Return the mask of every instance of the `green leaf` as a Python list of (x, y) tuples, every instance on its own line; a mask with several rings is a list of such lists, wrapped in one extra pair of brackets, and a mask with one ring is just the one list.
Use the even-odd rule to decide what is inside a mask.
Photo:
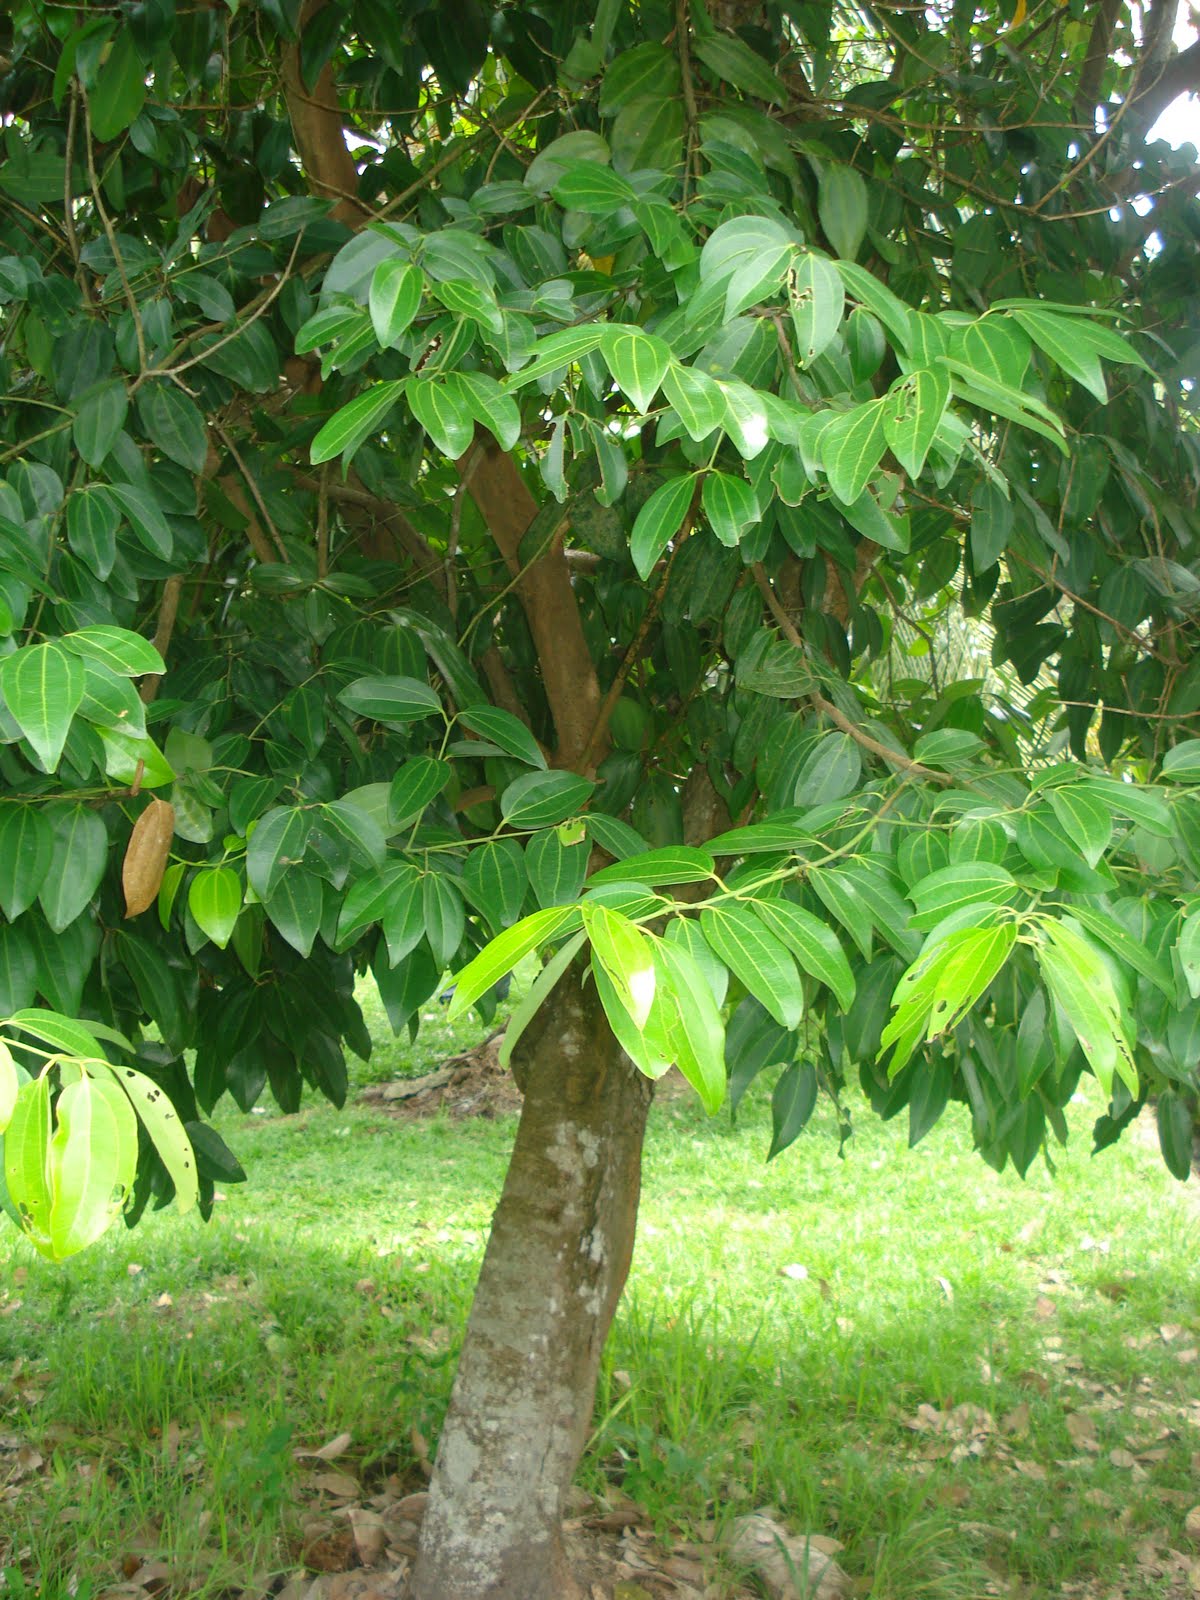
[(1087, 325), (1074, 318), (1062, 318), (1040, 309), (1022, 308), (1012, 314), (1034, 341), (1062, 370), (1077, 381), (1103, 405), (1107, 402), (1107, 389), (1098, 354), (1094, 346), (1080, 334)]
[(754, 912), (770, 931), (784, 943), (797, 959), (802, 969), (831, 990), (843, 1011), (849, 1010), (854, 1001), (856, 989), (855, 980), (842, 947), (835, 934), (816, 916), (789, 901), (777, 898), (768, 898), (753, 902)]
[(680, 85), (680, 70), (677, 55), (658, 41), (652, 40), (625, 51), (615, 57), (606, 70), (600, 87), (599, 110), (602, 116), (613, 115), (631, 101), (653, 94), (675, 94)]
[(151, 1078), (130, 1067), (112, 1068), (114, 1075), (132, 1104), (174, 1185), (176, 1209), (183, 1214), (197, 1202), (198, 1194), (195, 1155), (182, 1123), (166, 1094)]
[(811, 868), (808, 873), (808, 883), (826, 908), (847, 931), (865, 960), (870, 960), (873, 934), (873, 920), (860, 888), (841, 871), (822, 868)]
[(546, 759), (530, 730), (513, 714), (500, 708), (484, 704), (470, 706), (459, 712), (457, 720), (465, 726), (519, 761), (544, 770), (546, 766)]
[(630, 173), (646, 170), (674, 172), (683, 165), (685, 121), (684, 107), (678, 98), (664, 94), (660, 88), (656, 93), (641, 96), (625, 104), (618, 113), (611, 132), (613, 163), (621, 172)]
[(712, 950), (782, 1026), (789, 1029), (797, 1026), (803, 1013), (803, 989), (793, 958), (783, 943), (765, 928), (750, 906), (735, 903), (721, 905), (701, 912), (701, 931)]
[(89, 466), (100, 468), (123, 429), (128, 409), (128, 396), (124, 383), (119, 380), (108, 380), (87, 390), (80, 400), (73, 424), (72, 433), (76, 449)]
[(571, 773), (557, 770), (536, 772), (521, 776), (508, 785), (500, 796), (501, 814), (511, 828), (532, 829), (555, 825), (577, 814), (595, 790), (595, 783)]
[(805, 808), (829, 804), (848, 796), (859, 783), (862, 772), (861, 749), (847, 733), (830, 732), (820, 736), (812, 746), (797, 774), (794, 791), (794, 804)]
[(494, 938), (455, 978), (455, 988), (448, 1012), (449, 1021), (462, 1015), (485, 993), (510, 972), (525, 956), (564, 932), (574, 932), (582, 925), (579, 906), (544, 908), (523, 919)]
[(99, 813), (83, 804), (66, 807), (54, 807), (50, 818), (53, 831), (53, 867), (41, 885), (39, 899), (48, 924), (55, 933), (61, 933), (85, 908), (96, 891), (107, 863), (108, 835)]
[(208, 435), (204, 417), (198, 406), (184, 392), (169, 381), (157, 381), (145, 385), (138, 394), (137, 407), (142, 429), (148, 439), (169, 459), (194, 475), (205, 471), (208, 453)]
[(0, 911), (12, 922), (35, 901), (53, 862), (53, 830), (39, 807), (29, 803), (11, 802), (0, 807)]
[(1079, 849), (1090, 866), (1095, 867), (1102, 858), (1112, 839), (1113, 823), (1111, 812), (1099, 799), (1080, 786), (1068, 785), (1047, 790), (1047, 799), (1065, 833)]
[(406, 398), (414, 416), (429, 436), (433, 444), (442, 454), (455, 459), (464, 454), (474, 438), (474, 417), (465, 397), (456, 386), (443, 379), (421, 377), (411, 381), (406, 392)]
[(4, 1131), (11, 1119), (16, 1103), (21, 1081), (16, 1064), (7, 1045), (0, 1041), (0, 1134)]
[(1079, 903), (1072, 903), (1069, 914), (1096, 940), (1107, 947), (1120, 962), (1146, 978), (1173, 1004), (1176, 998), (1176, 982), (1170, 966), (1153, 951), (1133, 937), (1115, 918), (1099, 908)]
[(93, 485), (73, 491), (68, 497), (66, 509), (67, 538), (73, 553), (103, 582), (110, 576), (116, 557), (116, 536), (120, 523), (120, 516), (115, 503), (102, 486)]
[(866, 185), (861, 175), (853, 167), (832, 162), (825, 165), (820, 176), (818, 196), (818, 212), (823, 230), (838, 257), (853, 263), (865, 235), (868, 217), (868, 201)]
[(950, 380), (944, 369), (922, 368), (897, 381), (884, 401), (884, 430), (887, 444), (912, 480), (919, 477), (950, 398)]
[[(562, 829), (547, 829), (534, 835), (527, 845), (525, 859), (528, 878), (540, 906), (551, 906), (572, 903), (577, 900), (585, 878), (591, 848), (581, 826), (577, 823), (567, 825)], [(576, 836), (564, 838), (564, 834)]]
[(704, 972), (682, 944), (661, 940), (654, 945), (656, 988), (668, 990), (676, 1005), (668, 1028), (676, 1050), (676, 1066), (696, 1091), (709, 1115), (715, 1114), (726, 1097), (725, 1030), (716, 1001)]
[(391, 968), (397, 966), (424, 938), (424, 921), (421, 874), (409, 863), (390, 861), (377, 872), (355, 882), (348, 891), (340, 911), (337, 929), (337, 941), (342, 947), (366, 927), (377, 922), (382, 924)]
[(323, 901), (321, 881), (314, 873), (293, 866), (280, 874), (270, 895), (263, 899), (264, 909), (283, 939), (305, 960), (310, 954), (321, 922)]
[(12, 1012), (31, 1005), (35, 997), (37, 980), (36, 956), (23, 930), (10, 924), (0, 926), (0, 1016), (6, 1016)]
[(912, 335), (909, 308), (865, 268), (850, 260), (840, 260), (835, 264), (846, 290), (856, 301), (874, 314), (884, 326), (897, 349), (905, 353), (909, 348)]
[(188, 907), (197, 925), (219, 949), (226, 948), (237, 921), (243, 903), (243, 892), (240, 878), (233, 868), (225, 865), (200, 870), (192, 880), (188, 893)]
[(710, 880), (715, 874), (715, 859), (708, 849), (689, 846), (670, 846), (659, 849), (641, 850), (592, 874), (588, 881), (589, 888), (613, 882), (646, 884), (652, 886), (666, 886)]
[(958, 361), (944, 357), (941, 362), (952, 374), (954, 392), (962, 399), (984, 411), (1014, 422), (1035, 432), (1051, 441), (1064, 456), (1069, 454), (1062, 422), (1051, 410), (1031, 395), (994, 382)]
[(670, 479), (651, 494), (637, 515), (630, 537), (631, 556), (640, 578), (647, 579), (667, 545), (682, 527), (693, 497), (697, 474), (692, 473)]
[(575, 328), (567, 328), (538, 341), (533, 349), (531, 361), (507, 379), (508, 387), (514, 389), (567, 367), (599, 348), (604, 341), (606, 330), (603, 326), (593, 323)]
[(442, 872), (432, 871), (424, 875), (422, 887), (422, 909), (426, 935), (436, 964), (444, 968), (452, 961), (460, 946), (465, 926), (465, 912), (461, 895), (448, 875)]
[(754, 489), (746, 480), (721, 471), (714, 470), (705, 474), (701, 501), (702, 509), (714, 534), (725, 546), (736, 547), (745, 531), (760, 521), (762, 515)]
[(983, 479), (973, 492), (970, 525), (970, 546), (973, 571), (978, 575), (995, 566), (1006, 549), (1014, 524), (1014, 511), (1011, 501), (991, 479)]
[(138, 118), (146, 99), (146, 70), (135, 44), (132, 31), (126, 27), (119, 29), (106, 60), (100, 68), (88, 97), (88, 111), (92, 137), (103, 143), (113, 140)]
[(770, 436), (769, 422), (765, 403), (749, 385), (738, 381), (717, 381), (725, 403), (724, 429), (742, 458), (749, 460), (756, 458), (767, 446)]
[(1169, 1172), (1180, 1181), (1187, 1181), (1192, 1174), (1194, 1143), (1194, 1118), (1192, 1108), (1186, 1099), (1173, 1089), (1162, 1089), (1157, 1096), (1156, 1118), (1161, 1154)]
[(463, 866), (462, 885), (464, 893), (483, 914), (494, 932), (512, 924), (520, 915), (529, 884), (524, 854), (517, 840), (509, 837), (489, 841), (471, 850)]
[(1187, 739), (1175, 745), (1166, 753), (1162, 763), (1162, 775), (1180, 782), (1195, 782), (1200, 779), (1200, 739)]
[(503, 450), (511, 450), (521, 436), (521, 414), (516, 401), (502, 389), (497, 381), (487, 374), (475, 372), (459, 372), (450, 375), (447, 381), (477, 422), (490, 430)]
[(815, 1108), (818, 1094), (818, 1080), (815, 1067), (811, 1061), (794, 1061), (787, 1066), (777, 1082), (772, 1095), (772, 1137), (767, 1159), (771, 1160), (794, 1142), (809, 1121)]
[(441, 703), (435, 691), (424, 681), (404, 676), (357, 678), (337, 695), (337, 700), (355, 714), (383, 723), (402, 725), (418, 721), (428, 716), (442, 714)]
[(672, 362), (671, 348), (657, 336), (627, 326), (606, 326), (600, 349), (613, 379), (640, 412), (647, 412)]
[(164, 560), (170, 559), (174, 542), (173, 535), (159, 504), (149, 493), (131, 484), (113, 484), (108, 487), (108, 493), (115, 498), (138, 539), (153, 554)]
[(53, 1201), (49, 1164), (51, 1129), (50, 1086), (48, 1077), (42, 1076), (23, 1083), (19, 1088), (15, 1106), (3, 1139), (4, 1180), (8, 1195), (17, 1212), (21, 1227), (35, 1247), (43, 1254), (53, 1255), (50, 1233), (50, 1217)]
[(419, 309), (424, 288), (424, 278), (419, 268), (411, 262), (399, 257), (390, 257), (377, 264), (372, 275), (368, 299), (368, 306), (372, 325), (380, 347), (386, 350), (395, 346), (411, 324)]
[(646, 1028), (655, 999), (657, 979), (654, 949), (651, 939), (620, 913), (604, 905), (589, 901), (580, 907), (584, 929), (591, 945), (593, 966), (602, 968), (634, 1026), (640, 1032)]
[(739, 38), (723, 33), (714, 32), (693, 38), (692, 52), (713, 74), (719, 82), (728, 83), (761, 100), (780, 105), (786, 103), (783, 86), (768, 63)]
[(701, 442), (723, 423), (726, 411), (725, 397), (713, 379), (698, 369), (672, 362), (663, 377), (662, 388), (665, 397), (676, 412), (689, 436), (697, 442)]
[(0, 662), (0, 692), (10, 714), (34, 750), (45, 771), (53, 772), (57, 766), (75, 713), (83, 697), (85, 678), (81, 662), (55, 642), (20, 648)]
[(910, 889), (909, 895), (917, 909), (910, 922), (914, 928), (926, 930), (935, 927), (940, 921), (966, 906), (980, 904), (1003, 906), (1012, 899), (1018, 888), (1016, 881), (1004, 867), (987, 861), (957, 863), (929, 874)]
[(374, 385), (334, 413), (315, 436), (310, 447), (310, 461), (315, 465), (344, 454), (351, 455), (373, 433), (381, 427), (411, 380), (400, 379)]
[(560, 948), (540, 972), (510, 1016), (498, 1054), (500, 1067), (509, 1068), (515, 1046), (526, 1029), (579, 952), (586, 941), (586, 933), (582, 929)]
[(1071, 1027), (1105, 1094), (1112, 1095), (1114, 1074), (1118, 1074), (1136, 1100), (1138, 1093), (1138, 1076), (1124, 1028), (1121, 1008), (1105, 961), (1093, 947), (1064, 923), (1046, 922), (1037, 952), (1041, 972), (1055, 1001)]
[(270, 898), (284, 873), (290, 868), (298, 866), (304, 856), (311, 828), (310, 813), (301, 807), (271, 809), (258, 822), (248, 841), (246, 855), (247, 874), (251, 887), (264, 903)]
[(790, 241), (767, 250), (741, 265), (727, 283), (723, 315), (725, 322), (729, 322), (749, 308), (774, 297), (787, 275), (796, 248)]
[(554, 197), (563, 207), (598, 216), (609, 216), (636, 200), (636, 192), (628, 182), (609, 167), (594, 161), (571, 161), (564, 166), (553, 188)]
[(845, 296), (842, 278), (833, 262), (812, 252), (804, 252), (790, 272), (788, 284), (789, 306), (797, 343), (797, 357), (801, 367), (806, 367), (825, 351), (837, 336), (843, 316)]
[(610, 160), (609, 143), (598, 133), (588, 130), (580, 130), (561, 135), (539, 152), (525, 172), (524, 182), (529, 188), (548, 194), (566, 169), (576, 161), (587, 160), (605, 164)]
[(49, 1171), (53, 1195), (49, 1224), (50, 1245), (55, 1259), (63, 1260), (83, 1249), (105, 1232), (124, 1206), (136, 1174), (138, 1145), (136, 1120), (127, 1099), (108, 1078), (94, 1079), (85, 1073), (64, 1087), (55, 1106), (56, 1128), (50, 1144)]
[(389, 789), (388, 809), (391, 825), (398, 829), (412, 823), (437, 796), (443, 792), (453, 776), (453, 769), (447, 761), (425, 756), (409, 759), (397, 772)]
[(86, 660), (97, 662), (111, 673), (128, 677), (164, 673), (167, 667), (157, 649), (140, 635), (123, 628), (107, 625), (95, 625), (62, 635), (60, 642), (65, 648)]
[(887, 443), (886, 432), (887, 400), (877, 400), (868, 402), (834, 418), (822, 432), (820, 442), (821, 461), (833, 493), (848, 505), (856, 501), (877, 469)]

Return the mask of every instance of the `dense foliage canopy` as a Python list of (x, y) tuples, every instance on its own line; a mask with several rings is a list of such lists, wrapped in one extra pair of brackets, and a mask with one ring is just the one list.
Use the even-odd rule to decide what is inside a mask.
[(1089, 1068), (1111, 1099), (1101, 1144), (1157, 1094), (1164, 1157), (1186, 1174), (1200, 1032), (1199, 551), (1200, 218), (1194, 150), (1145, 141), (1154, 116), (1197, 70), (1171, 47), (1174, 4), (833, 5), (597, 0), (190, 4), (153, 0), (78, 8), (13, 0), (0, 24), (0, 774), (1, 1121), (8, 1208), (40, 1250), (62, 1257), (151, 1204), (201, 1202), (240, 1169), (204, 1117), (223, 1095), (296, 1109), (305, 1082), (341, 1103), (347, 1050), (369, 1053), (354, 977), (370, 969), (396, 1028), (413, 1027), (448, 970), (462, 971), (454, 1004), (494, 1008), (495, 983), (530, 951), (549, 959), (511, 1034), (580, 957), (628, 1054), (652, 1076), (676, 1061), (712, 1110), (773, 1069), (776, 1153), (797, 1137), (822, 1090), (851, 1114), (855, 1083), (883, 1116), (907, 1108), (914, 1141), (960, 1099), (988, 1162), (1029, 1167)]

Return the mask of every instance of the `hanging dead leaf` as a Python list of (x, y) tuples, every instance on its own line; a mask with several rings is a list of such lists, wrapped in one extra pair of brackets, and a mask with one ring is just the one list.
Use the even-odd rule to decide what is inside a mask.
[(156, 797), (150, 801), (135, 822), (123, 861), (122, 878), (127, 918), (135, 916), (149, 908), (157, 898), (167, 863), (174, 830), (175, 813), (172, 805)]

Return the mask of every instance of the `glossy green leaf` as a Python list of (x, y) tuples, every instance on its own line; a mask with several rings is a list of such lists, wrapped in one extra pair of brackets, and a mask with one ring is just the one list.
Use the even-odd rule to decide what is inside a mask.
[(565, 208), (580, 211), (590, 215), (609, 216), (636, 199), (636, 192), (628, 182), (609, 167), (594, 161), (572, 161), (564, 165), (553, 189), (554, 198)]
[(317, 433), (310, 447), (310, 460), (315, 465), (342, 455), (350, 455), (372, 434), (381, 428), (407, 386), (409, 379), (400, 379), (374, 385), (338, 410)]
[(950, 397), (950, 380), (944, 369), (921, 368), (898, 381), (884, 401), (884, 432), (887, 445), (908, 474), (914, 480), (920, 476), (926, 457), (936, 435)]
[(397, 772), (390, 786), (388, 805), (389, 816), (393, 827), (400, 828), (414, 821), (423, 811), (448, 785), (453, 775), (451, 766), (445, 761), (427, 756), (417, 756), (406, 762)]
[(782, 105), (785, 98), (783, 86), (768, 63), (739, 38), (729, 34), (712, 32), (695, 38), (692, 47), (695, 56), (711, 71), (718, 82), (730, 84), (761, 100)]
[(379, 346), (384, 349), (391, 349), (409, 328), (419, 309), (424, 288), (424, 279), (420, 269), (411, 262), (399, 257), (390, 257), (378, 263), (372, 275), (368, 300), (371, 321)]
[(188, 907), (198, 927), (222, 950), (226, 947), (232, 934), (242, 907), (243, 893), (241, 881), (236, 871), (229, 866), (216, 866), (198, 871), (190, 884), (188, 894)]
[(717, 1004), (704, 972), (685, 947), (678, 943), (662, 940), (655, 944), (656, 987), (668, 990), (676, 1004), (668, 1027), (675, 1049), (676, 1064), (684, 1077), (696, 1091), (709, 1115), (715, 1114), (724, 1101), (726, 1092), (725, 1049), (725, 1030)]
[(1008, 904), (1018, 891), (1016, 881), (1004, 867), (989, 862), (978, 861), (958, 863), (932, 873), (910, 888), (910, 897), (917, 909), (912, 919), (913, 928), (932, 929), (940, 921), (963, 907), (976, 904), (1001, 905)]
[(781, 940), (767, 930), (750, 905), (730, 903), (702, 911), (700, 921), (702, 934), (716, 955), (784, 1028), (795, 1028), (803, 1015), (803, 989), (793, 958)]
[(868, 199), (865, 181), (855, 169), (843, 164), (830, 162), (821, 171), (818, 194), (818, 210), (822, 227), (835, 252), (839, 257), (851, 262), (855, 260), (866, 231), (868, 214)]
[(640, 412), (647, 412), (672, 362), (671, 348), (661, 339), (638, 329), (622, 326), (610, 326), (605, 329), (600, 349), (614, 381)]
[(689, 436), (697, 442), (703, 441), (716, 429), (723, 425), (726, 411), (725, 397), (719, 387), (708, 375), (693, 367), (686, 367), (674, 362), (667, 369), (662, 381), (663, 394), (678, 415)]
[(170, 559), (174, 543), (174, 537), (159, 502), (147, 491), (132, 484), (116, 483), (109, 486), (108, 493), (115, 498), (138, 539), (148, 551), (164, 560)]
[(280, 807), (267, 812), (257, 823), (247, 845), (246, 860), (248, 879), (259, 899), (265, 902), (270, 898), (287, 869), (298, 866), (304, 856), (311, 828), (311, 815), (301, 807)]
[(701, 502), (702, 510), (713, 532), (724, 546), (736, 547), (745, 531), (759, 521), (762, 515), (757, 496), (752, 486), (745, 480), (724, 472), (713, 470), (704, 475)]
[(140, 56), (131, 30), (119, 27), (109, 53), (100, 67), (88, 98), (88, 113), (92, 136), (103, 143), (113, 140), (135, 121), (142, 109), (146, 98), (146, 69)]
[(57, 767), (73, 717), (83, 697), (85, 679), (81, 662), (55, 642), (22, 647), (0, 661), (0, 692), (9, 713), (35, 752), (45, 771), (52, 772)]
[(42, 807), (29, 803), (11, 802), (0, 807), (0, 909), (11, 923), (35, 901), (51, 867), (54, 852), (53, 831)]
[(788, 284), (789, 307), (797, 344), (797, 356), (800, 366), (806, 367), (825, 351), (837, 336), (843, 316), (845, 296), (842, 278), (833, 262), (812, 252), (805, 252), (798, 258), (789, 275)]
[(92, 808), (78, 804), (70, 806), (55, 806), (47, 813), (52, 829), (52, 866), (39, 889), (39, 900), (49, 926), (58, 934), (79, 915), (95, 894), (108, 860), (108, 835), (100, 814)]
[(697, 475), (693, 473), (668, 480), (653, 492), (639, 511), (630, 536), (630, 551), (636, 569), (643, 579), (647, 578), (668, 544), (682, 529), (693, 497)]
[(529, 841), (525, 851), (525, 863), (528, 877), (538, 904), (543, 907), (572, 903), (577, 900), (585, 878), (591, 847), (580, 824), (566, 824), (562, 829), (546, 829), (534, 835)]
[(815, 1068), (810, 1061), (795, 1061), (786, 1066), (775, 1086), (772, 1096), (772, 1137), (767, 1157), (768, 1162), (791, 1145), (809, 1122), (816, 1105), (818, 1093), (818, 1081)]
[(52, 1131), (49, 1077), (41, 1076), (20, 1085), (15, 1103), (3, 1140), (4, 1180), (9, 1198), (17, 1213), (23, 1230), (30, 1241), (43, 1255), (54, 1255), (49, 1226), (53, 1197), (50, 1168), (50, 1143)]
[(128, 410), (128, 396), (125, 384), (117, 380), (111, 380), (92, 387), (81, 397), (72, 428), (72, 434), (76, 449), (89, 465), (97, 468), (102, 465), (123, 429)]
[(715, 870), (714, 858), (709, 849), (689, 846), (670, 846), (661, 849), (643, 850), (628, 855), (622, 860), (593, 873), (588, 881), (589, 887), (615, 882), (638, 883), (653, 886), (667, 886), (706, 881), (713, 877)]
[(448, 457), (457, 458), (466, 452), (474, 436), (474, 417), (471, 409), (458, 387), (443, 379), (422, 377), (413, 380), (407, 388), (406, 398), (414, 416), (429, 436), (436, 449)]
[(834, 494), (848, 505), (856, 501), (877, 469), (887, 444), (886, 430), (887, 400), (869, 401), (837, 417), (823, 430), (820, 443), (821, 461)]
[(753, 903), (754, 912), (769, 930), (784, 943), (796, 958), (802, 969), (830, 989), (842, 1010), (849, 1010), (854, 1001), (856, 986), (854, 977), (842, 947), (835, 934), (816, 916), (791, 902), (780, 898), (764, 898)]
[(510, 837), (488, 841), (472, 849), (463, 865), (462, 891), (483, 914), (493, 931), (498, 932), (516, 921), (520, 915), (529, 884), (524, 854), (518, 841)]
[(532, 733), (520, 719), (510, 712), (488, 705), (480, 704), (467, 707), (459, 712), (457, 721), (524, 764), (546, 769), (546, 759)]
[(530, 829), (556, 825), (577, 814), (594, 792), (595, 783), (571, 773), (557, 770), (530, 773), (517, 778), (500, 795), (501, 813), (511, 828)]
[(338, 701), (356, 714), (379, 722), (401, 725), (419, 721), (428, 716), (441, 714), (441, 703), (435, 691), (425, 682), (405, 676), (369, 677), (357, 679), (338, 694)]
[(205, 470), (209, 447), (207, 426), (199, 406), (181, 389), (168, 380), (147, 383), (139, 392), (137, 399), (138, 418), (145, 436), (169, 459), (195, 475)]
[(50, 1143), (49, 1169), (53, 1198), (49, 1222), (50, 1245), (55, 1259), (62, 1260), (82, 1250), (100, 1236), (118, 1216), (133, 1185), (137, 1164), (137, 1125), (130, 1103), (108, 1077), (93, 1079), (85, 1073), (64, 1087), (55, 1106), (56, 1129)]
[(580, 908), (563, 906), (542, 909), (523, 919), (494, 938), (455, 978), (455, 988), (448, 1012), (451, 1021), (460, 1016), (484, 994), (504, 977), (528, 954), (563, 934), (575, 932), (581, 925)]
[(63, 635), (60, 642), (71, 652), (87, 660), (96, 662), (111, 673), (125, 676), (158, 675), (166, 672), (165, 664), (157, 649), (140, 635), (127, 629), (106, 625), (93, 625)]

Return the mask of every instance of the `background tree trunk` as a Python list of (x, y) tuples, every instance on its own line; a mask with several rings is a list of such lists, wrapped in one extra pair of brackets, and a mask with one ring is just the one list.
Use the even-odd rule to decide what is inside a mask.
[(525, 1097), (515, 1148), (491, 1232), (438, 1453), (411, 1592), (413, 1600), (569, 1600), (578, 1592), (568, 1571), (561, 1538), (562, 1503), (589, 1433), (600, 1354), (631, 1262), (640, 1185), (641, 1152), (652, 1087), (617, 1046), (593, 987), (569, 972), (523, 1037), (515, 1066)]

